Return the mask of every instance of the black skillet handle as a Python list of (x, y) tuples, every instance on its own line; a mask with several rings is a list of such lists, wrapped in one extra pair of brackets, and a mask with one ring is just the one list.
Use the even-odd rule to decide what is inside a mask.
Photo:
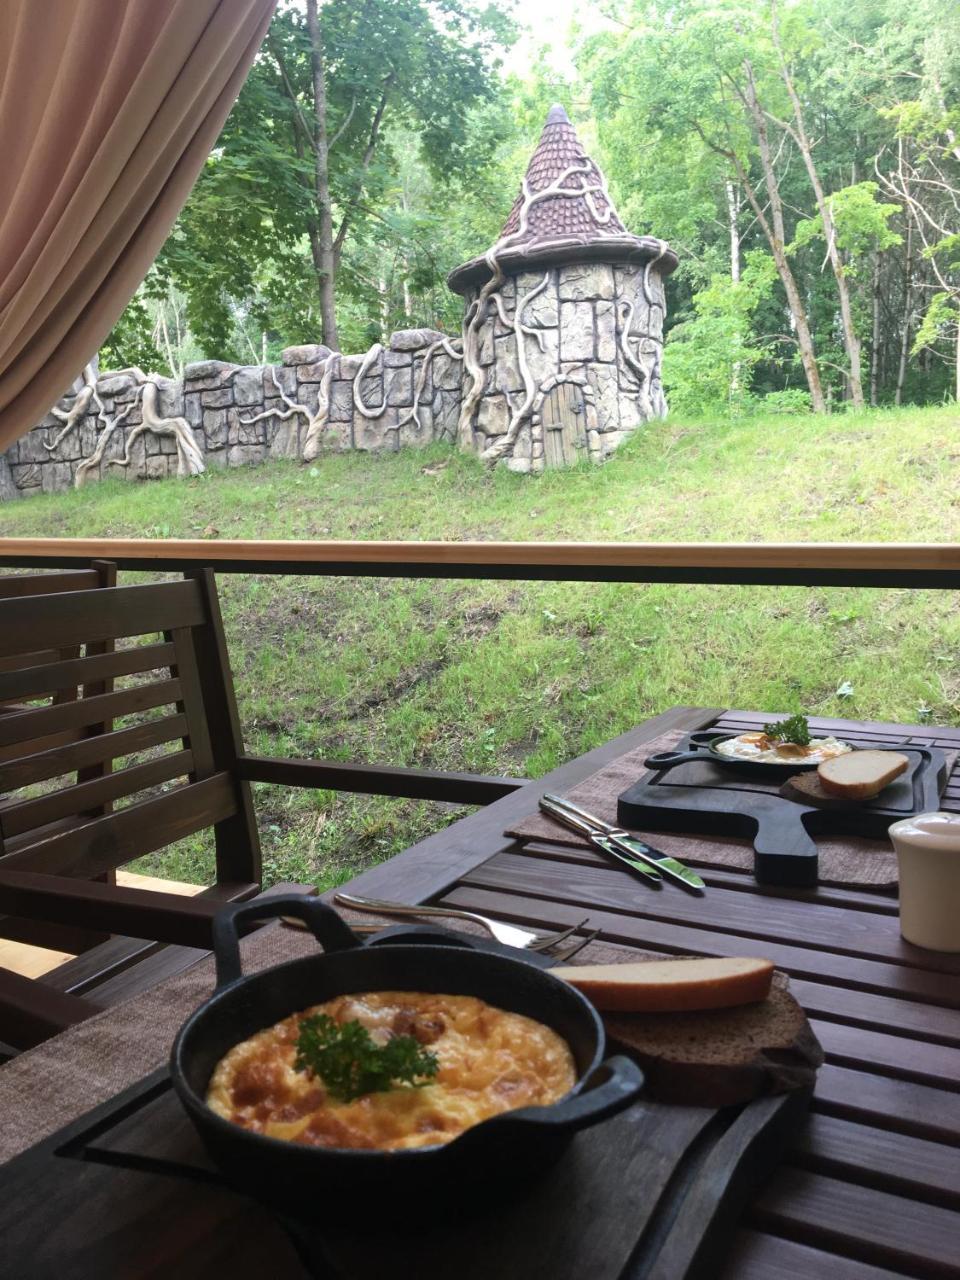
[(287, 894), (226, 906), (213, 920), (213, 944), (216, 961), (217, 990), (240, 978), (242, 969), (239, 947), (239, 933), (242, 926), (252, 921), (280, 916), (294, 916), (306, 924), (326, 952), (345, 950), (362, 946), (362, 942), (333, 908), (317, 898), (296, 894)]
[(679, 751), (675, 750), (656, 753), (644, 759), (644, 766), (653, 769), (662, 769), (671, 768), (679, 764), (692, 761), (702, 761), (707, 758), (703, 750), (695, 750)]
[(645, 759), (644, 764), (648, 768), (659, 769), (671, 768), (678, 764), (693, 761), (701, 761), (708, 758), (708, 749), (717, 741), (731, 735), (713, 730), (702, 730), (689, 734), (687, 750), (674, 750), (657, 753)]
[(584, 1087), (576, 1096), (546, 1109), (531, 1109), (530, 1122), (536, 1124), (545, 1123), (575, 1131), (611, 1117), (626, 1109), (638, 1096), (644, 1087), (645, 1079), (643, 1071), (633, 1060), (622, 1055), (617, 1055), (604, 1060), (585, 1082)]
[(642, 1091), (644, 1084), (644, 1074), (637, 1064), (625, 1056), (617, 1055), (603, 1061), (584, 1083), (584, 1087), (574, 1096), (548, 1106), (536, 1106), (504, 1112), (468, 1130), (454, 1141), (460, 1146), (472, 1143), (482, 1144), (490, 1138), (495, 1130), (500, 1138), (526, 1133), (532, 1137), (538, 1131), (575, 1132), (618, 1114), (631, 1105)]

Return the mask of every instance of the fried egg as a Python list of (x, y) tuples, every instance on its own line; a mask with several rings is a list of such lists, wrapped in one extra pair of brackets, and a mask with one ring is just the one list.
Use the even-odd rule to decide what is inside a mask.
[(793, 764), (818, 764), (851, 751), (852, 746), (833, 737), (813, 738), (807, 746), (770, 738), (764, 732), (743, 734), (715, 743), (714, 750), (719, 754), (730, 758), (760, 763)]

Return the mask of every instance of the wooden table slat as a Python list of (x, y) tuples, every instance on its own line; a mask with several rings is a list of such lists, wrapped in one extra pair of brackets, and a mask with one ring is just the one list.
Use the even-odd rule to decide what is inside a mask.
[(960, 1209), (960, 1152), (954, 1147), (820, 1114), (810, 1116), (791, 1155), (791, 1161), (820, 1172), (868, 1183), (896, 1193), (941, 1204), (952, 1209)]
[(900, 1280), (903, 1274), (820, 1250), (798, 1242), (754, 1230), (743, 1230), (737, 1234), (720, 1280)]
[(791, 979), (791, 989), (807, 1012), (852, 1026), (862, 1026), (869, 1029), (886, 1028), (891, 1034), (914, 1037), (929, 1043), (960, 1046), (960, 1012), (920, 1003), (824, 984)]
[(860, 1069), (864, 1068), (906, 1079), (933, 1085), (944, 1090), (960, 1092), (960, 1050), (944, 1046), (927, 1044), (917, 1040), (815, 1019), (809, 1020), (830, 1061)]
[(577, 923), (588, 914), (591, 927), (600, 929), (604, 940), (666, 954), (731, 955), (734, 950), (742, 956), (769, 958), (779, 967), (798, 977), (886, 994), (892, 990), (908, 999), (953, 1008), (960, 1008), (960, 984), (953, 976), (818, 950), (760, 937), (756, 938), (603, 911), (568, 903), (501, 893), (464, 882), (440, 899), (445, 903), (537, 927), (558, 928)]
[(960, 1146), (960, 1095), (890, 1077), (828, 1063), (819, 1070), (814, 1101), (815, 1111), (863, 1122), (870, 1122), (877, 1127), (938, 1142)]
[(931, 952), (911, 945), (901, 937), (896, 918), (786, 898), (764, 897), (762, 913), (751, 895), (705, 893), (701, 898), (666, 885), (659, 891), (642, 884), (636, 876), (615, 866), (572, 866), (503, 852), (463, 877), (461, 883), (503, 892), (572, 903), (586, 910), (596, 907), (630, 914), (631, 919), (660, 920), (711, 928), (726, 933), (793, 942), (800, 937), (808, 947), (819, 947), (837, 954), (884, 960), (937, 973), (960, 974), (960, 956)]
[(838, 1251), (883, 1266), (938, 1280), (955, 1280), (960, 1274), (960, 1214), (948, 1209), (792, 1167), (781, 1168), (761, 1192), (747, 1218), (751, 1225), (800, 1238), (803, 1242), (828, 1249), (835, 1245)]
[[(684, 860), (697, 867), (710, 888), (768, 898), (783, 898), (825, 906), (834, 906), (896, 916), (898, 912), (897, 900), (885, 891), (856, 890), (837, 886), (819, 886), (815, 889), (759, 885), (750, 872), (705, 864), (691, 857)], [(590, 848), (556, 844), (543, 841), (531, 841), (510, 851), (518, 856), (587, 866), (609, 868), (611, 861), (603, 854)]]

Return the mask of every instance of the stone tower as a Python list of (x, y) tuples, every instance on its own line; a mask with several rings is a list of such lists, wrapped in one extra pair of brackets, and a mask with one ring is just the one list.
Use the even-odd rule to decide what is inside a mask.
[(665, 305), (664, 280), (677, 267), (677, 256), (663, 240), (631, 235), (617, 216), (600, 169), (585, 152), (562, 106), (553, 106), (511, 212), (496, 243), (486, 253), (456, 268), (447, 279), (451, 288), (464, 296), (464, 394), (459, 423), (459, 442), (492, 463), (502, 458), (510, 469), (527, 472), (569, 463), (585, 455), (599, 463), (640, 424), (667, 412), (660, 376)]

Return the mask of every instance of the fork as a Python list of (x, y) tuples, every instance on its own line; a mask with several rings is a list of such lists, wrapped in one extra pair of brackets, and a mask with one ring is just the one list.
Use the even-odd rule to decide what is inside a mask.
[[(567, 962), (600, 936), (600, 929), (589, 929), (579, 936), (574, 936), (568, 945), (548, 953), (554, 964), (563, 964)], [(361, 922), (350, 920), (349, 925), (354, 933), (362, 935), (381, 933), (384, 927), (383, 922)], [(284, 916), (280, 918), (286, 923), (299, 929), (307, 930), (306, 924), (297, 918)], [(546, 948), (526, 947), (527, 952), (533, 950), (541, 954), (547, 954)]]
[(566, 940), (588, 923), (588, 918), (569, 928), (546, 935), (501, 922), (473, 912), (452, 908), (404, 904), (358, 896), (347, 893), (336, 893), (335, 902), (362, 911), (374, 911), (386, 915), (424, 917), (438, 917), (464, 919), (481, 925), (498, 941), (505, 945), (536, 951), (541, 951)]
[(580, 937), (575, 938), (573, 942), (568, 946), (552, 953), (551, 958), (554, 964), (564, 964), (599, 937), (600, 929), (590, 929)]

